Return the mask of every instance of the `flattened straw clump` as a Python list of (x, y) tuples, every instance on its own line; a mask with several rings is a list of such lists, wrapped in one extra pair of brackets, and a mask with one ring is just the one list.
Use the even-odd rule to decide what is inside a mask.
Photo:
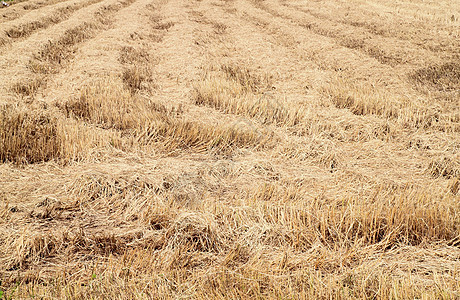
[(443, 177), (448, 179), (458, 177), (460, 177), (460, 163), (455, 158), (443, 157), (438, 159), (432, 160), (429, 165), (427, 171), (435, 178), (439, 177)]
[(196, 150), (203, 150), (214, 149), (220, 151), (230, 151), (236, 147), (254, 147), (258, 146), (265, 147), (270, 147), (269, 141), (273, 140), (273, 136), (269, 134), (264, 136), (250, 129), (225, 126), (214, 126), (211, 124), (207, 124), (196, 122), (178, 120), (171, 118), (166, 118), (151, 124), (137, 139), (144, 144), (149, 144), (153, 142), (159, 142), (163, 144), (165, 149), (171, 150), (179, 148), (183, 149), (192, 148)]
[(223, 249), (225, 243), (223, 237), (219, 231), (215, 222), (212, 218), (203, 214), (191, 213), (183, 213), (176, 218), (176, 219), (170, 226), (165, 234), (165, 242), (167, 246), (173, 249), (177, 248), (188, 249), (189, 251), (212, 252), (217, 252)]
[(284, 99), (280, 99), (274, 96), (269, 92), (272, 88), (271, 84), (272, 78), (267, 75), (258, 75), (248, 69), (233, 65), (223, 65), (217, 68), (218, 74), (213, 74), (209, 73), (198, 83), (195, 86), (193, 97), (195, 104), (209, 106), (220, 110), (226, 113), (241, 115), (256, 119), (265, 124), (274, 124), (278, 126), (294, 126), (302, 122), (305, 114), (304, 110), (294, 103), (290, 103)]
[(204, 105), (216, 108), (226, 113), (236, 114), (258, 119), (265, 124), (273, 124), (291, 126), (297, 125), (301, 122), (303, 115), (302, 109), (289, 107), (276, 99), (265, 95), (257, 96), (241, 91), (241, 86), (225, 80), (207, 79), (195, 87), (194, 96), (195, 105)]
[(8, 255), (0, 260), (1, 265), (10, 270), (24, 269), (43, 260), (59, 257), (61, 255), (72, 256), (77, 253), (81, 255), (92, 255), (97, 254), (103, 256), (108, 256), (123, 253), (127, 248), (127, 243), (131, 242), (133, 237), (128, 235), (124, 236), (117, 236), (112, 233), (104, 232), (92, 232), (80, 230), (72, 230), (61, 228), (63, 232), (54, 232), (38, 233), (33, 231), (35, 230), (29, 227), (29, 231), (20, 235), (11, 234), (6, 237), (5, 242), (13, 245), (8, 250)]
[(257, 146), (263, 146), (273, 137), (268, 134), (264, 135), (251, 128), (236, 126), (217, 126), (200, 122), (178, 119), (169, 115), (167, 111), (154, 103), (150, 103), (132, 94), (129, 90), (117, 85), (115, 81), (108, 81), (104, 83), (92, 85), (83, 90), (79, 98), (68, 102), (61, 107), (68, 117), (75, 117), (100, 126), (104, 128), (111, 128), (132, 133), (140, 144), (147, 145), (154, 143), (162, 144), (167, 151), (178, 148), (211, 149), (230, 150), (234, 147)]

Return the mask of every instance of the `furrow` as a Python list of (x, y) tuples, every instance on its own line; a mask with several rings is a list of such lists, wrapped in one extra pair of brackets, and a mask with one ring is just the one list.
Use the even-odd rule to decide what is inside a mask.
[[(59, 23), (69, 18), (72, 14), (78, 10), (101, 1), (103, 0), (91, 0), (87, 1), (77, 2), (69, 4), (64, 2), (64, 5), (57, 5), (52, 7), (53, 11), (44, 11), (40, 10), (39, 13), (40, 18), (36, 20), (31, 20), (35, 16), (29, 15), (25, 16), (24, 18), (13, 24), (6, 26), (4, 30), (5, 36), (0, 38), (5, 44), (23, 38), (27, 38), (36, 31), (46, 29), (51, 26)], [(46, 18), (41, 16), (46, 15)]]
[[(321, 20), (328, 20), (336, 23), (340, 23), (351, 28), (358, 28), (365, 33), (393, 40), (397, 38), (402, 47), (413, 44), (410, 48), (426, 49), (435, 54), (440, 54), (444, 56), (448, 59), (455, 59), (459, 57), (458, 46), (454, 38), (460, 33), (459, 31), (434, 28), (433, 23), (428, 21), (429, 25), (424, 22), (409, 21), (405, 18), (399, 18), (394, 14), (383, 15), (377, 11), (364, 9), (360, 6), (356, 7), (350, 4), (343, 6), (339, 4), (335, 5), (328, 5), (316, 6), (310, 3), (308, 7), (299, 4), (284, 2), (283, 5), (287, 7), (291, 7), (306, 14)], [(394, 23), (398, 23), (398, 27), (393, 26)], [(420, 27), (424, 28), (421, 31)]]
[(278, 3), (265, 2), (261, 7), (273, 14), (285, 18), (287, 18), (304, 27), (318, 34), (330, 37), (336, 40), (338, 44), (351, 49), (356, 49), (378, 60), (379, 62), (403, 69), (419, 68), (425, 66), (427, 62), (432, 65), (441, 63), (450, 59), (455, 59), (450, 55), (440, 55), (440, 53), (434, 53), (407, 41), (390, 37), (384, 37), (376, 35), (372, 32), (348, 25), (326, 17), (313, 13), (306, 9), (301, 9), (301, 15), (296, 10), (286, 9), (281, 6), (277, 5)]
[(66, 0), (27, 0), (25, 1), (14, 1), (13, 4), (6, 8), (0, 10), (1, 14), (0, 23), (6, 22), (17, 19), (27, 14), (32, 11), (51, 5), (58, 3), (68, 1)]
[[(48, 32), (38, 32), (26, 40), (14, 44), (8, 48), (22, 49), (20, 57), (16, 56), (9, 52), (3, 58), (1, 63), (6, 64), (16, 63), (17, 65), (15, 70), (5, 68), (5, 72), (12, 72), (17, 73), (19, 69), (23, 78), (14, 81), (8, 80), (3, 83), (9, 97), (15, 97), (15, 95), (30, 97), (34, 96), (40, 86), (45, 84), (49, 75), (57, 73), (63, 66), (67, 62), (74, 57), (76, 46), (86, 40), (93, 38), (97, 32), (108, 29), (116, 12), (132, 3), (132, 0), (125, 1), (101, 2), (80, 10), (69, 19), (51, 27), (51, 31), (57, 29), (52, 34), (53, 38), (51, 40)], [(88, 16), (87, 13), (92, 13), (93, 19), (88, 21), (81, 22), (81, 15)], [(15, 78), (6, 73), (4, 78)], [(28, 42), (34, 37), (33, 42)]]
[[(442, 103), (432, 104), (428, 97), (414, 91), (408, 82), (395, 75), (393, 69), (359, 53), (341, 46), (337, 47), (333, 39), (321, 36), (307, 30), (299, 29), (294, 37), (292, 25), (304, 28), (290, 21), (276, 16), (257, 7), (257, 2), (253, 8), (260, 10), (261, 15), (268, 14), (271, 18), (262, 18), (253, 14), (251, 8), (241, 13), (242, 17), (274, 35), (282, 43), (287, 47), (295, 46), (297, 49), (301, 44), (304, 49), (309, 49), (305, 56), (314, 61), (327, 70), (335, 71), (337, 78), (331, 78), (330, 85), (322, 90), (326, 95), (330, 96), (333, 103), (340, 108), (350, 108), (353, 113), (360, 115), (372, 114), (396, 120), (401, 123), (417, 128), (422, 127), (431, 127), (443, 131), (454, 132), (459, 130), (456, 111), (452, 112), (449, 106), (443, 107)], [(354, 86), (350, 83), (354, 80), (359, 80), (362, 86)], [(387, 99), (391, 99), (390, 104)]]

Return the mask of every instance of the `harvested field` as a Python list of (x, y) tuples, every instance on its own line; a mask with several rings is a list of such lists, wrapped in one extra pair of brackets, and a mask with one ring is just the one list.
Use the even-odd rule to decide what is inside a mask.
[(0, 250), (0, 299), (204, 299), (460, 299), (460, 5), (459, 1), (385, 0), (313, 1), (277, 0), (17, 0), (0, 9)]

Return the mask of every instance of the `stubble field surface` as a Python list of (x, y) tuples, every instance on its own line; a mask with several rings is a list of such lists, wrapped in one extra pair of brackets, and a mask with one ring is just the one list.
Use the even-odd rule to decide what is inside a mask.
[(50, 299), (216, 298), (249, 299), (460, 299), (460, 2), (447, 0), (329, 0), (323, 1), (269, 0), (25, 0), (0, 9), (0, 297)]

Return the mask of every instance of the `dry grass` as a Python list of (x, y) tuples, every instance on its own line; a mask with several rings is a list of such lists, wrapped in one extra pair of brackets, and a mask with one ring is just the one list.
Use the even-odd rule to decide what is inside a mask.
[(443, 91), (458, 91), (460, 84), (460, 64), (452, 62), (437, 66), (432, 66), (415, 71), (415, 72), (409, 76), (413, 80), (418, 84), (425, 85), (430, 85), (436, 89)]
[(396, 120), (404, 126), (420, 128), (434, 128), (438, 130), (449, 132), (457, 132), (460, 130), (459, 123), (459, 114), (455, 111), (442, 111), (438, 106), (404, 95), (397, 94), (377, 85), (363, 82), (352, 82), (341, 77), (337, 77), (321, 90), (325, 95), (329, 96), (333, 103), (338, 108), (345, 108), (350, 110), (353, 114), (360, 115), (378, 115), (390, 119)]
[(196, 104), (210, 106), (227, 113), (246, 116), (260, 120), (263, 124), (272, 124), (290, 126), (294, 126), (300, 123), (304, 115), (303, 108), (285, 103), (283, 99), (276, 99), (270, 93), (271, 90), (268, 77), (254, 75), (248, 70), (240, 67), (229, 65), (223, 65), (221, 68), (225, 76), (211, 73), (206, 75), (195, 88), (193, 99)]
[(231, 150), (233, 146), (241, 147), (248, 146), (255, 146), (268, 141), (269, 136), (262, 138), (259, 133), (253, 130), (239, 126), (213, 126), (209, 124), (178, 119), (174, 115), (173, 110), (169, 111), (162, 105), (148, 101), (131, 93), (129, 89), (118, 86), (115, 79), (110, 79), (104, 82), (95, 83), (83, 90), (81, 95), (78, 99), (66, 103), (62, 108), (67, 116), (73, 116), (98, 125), (104, 128), (113, 128), (118, 130), (129, 131), (136, 137), (137, 141), (144, 145), (159, 142), (166, 150), (171, 151), (175, 148), (218, 149), (224, 151)]
[[(458, 299), (460, 295), (460, 129), (457, 99), (459, 82), (456, 44), (457, 8), (449, 1), (321, 1), (295, 2), (273, 0), (211, 1), (141, 0), (101, 3), (94, 13), (61, 27), (61, 22), (80, 8), (98, 0), (64, 6), (53, 15), (38, 16), (21, 26), (8, 29), (9, 39), (22, 39), (7, 46), (18, 52), (30, 41), (42, 46), (17, 56), (17, 69), (7, 69), (13, 77), (1, 82), (0, 88), (11, 93), (0, 99), (0, 298), (9, 299), (384, 299)], [(38, 31), (54, 24), (60, 33)], [(34, 31), (44, 42), (32, 41)], [(38, 8), (47, 4), (30, 0)], [(10, 56), (0, 62), (7, 68)], [(5, 9), (5, 19), (14, 15)]]
[(166, 149), (172, 151), (176, 148), (188, 149), (193, 147), (197, 152), (211, 150), (224, 153), (233, 151), (236, 147), (246, 147), (255, 148), (270, 147), (273, 143), (274, 137), (270, 135), (263, 136), (250, 128), (231, 126), (215, 126), (194, 122), (189, 122), (167, 119), (152, 125), (139, 135), (139, 141), (144, 144), (148, 144), (156, 141), (160, 141)]
[(44, 83), (42, 78), (37, 77), (26, 82), (18, 82), (13, 85), (12, 90), (13, 92), (23, 96), (32, 96), (36, 94), (38, 90)]
[(80, 9), (85, 7), (99, 2), (101, 0), (90, 0), (92, 1), (83, 2), (68, 6), (57, 9), (51, 16), (47, 16), (42, 19), (33, 21), (16, 26), (9, 29), (5, 31), (7, 36), (12, 39), (24, 38), (29, 36), (34, 32), (41, 29), (45, 29), (54, 24), (56, 24), (70, 17), (72, 13)]
[(59, 40), (52, 42), (52, 41), (40, 50), (33, 60), (31, 60), (30, 65), (31, 70), (36, 73), (40, 73), (44, 74), (55, 73), (61, 68), (61, 64), (73, 56), (73, 46), (92, 36), (92, 32), (97, 28), (95, 24), (86, 22), (72, 29), (69, 29)]
[(125, 69), (122, 75), (122, 79), (124, 84), (129, 91), (133, 94), (142, 90), (149, 90), (152, 83), (152, 75), (150, 69), (145, 67), (141, 67), (133, 66)]
[(66, 31), (58, 40), (51, 41), (40, 50), (29, 63), (29, 67), (34, 73), (48, 74), (58, 72), (61, 68), (63, 63), (74, 56), (74, 46), (79, 43), (92, 37), (98, 29), (108, 26), (111, 22), (111, 14), (117, 11), (133, 2), (132, 0), (128, 0), (120, 3), (106, 6), (99, 9), (95, 14), (93, 20), (86, 22)]
[[(104, 291), (105, 296), (115, 297), (120, 290), (133, 297), (146, 297), (160, 294), (168, 298), (183, 295), (201, 297), (205, 288), (207, 296), (226, 297), (229, 293), (239, 298), (272, 297), (286, 295), (310, 297), (337, 297), (351, 299), (358, 297), (409, 295), (420, 296), (422, 292), (418, 287), (424, 282), (420, 276), (432, 275), (433, 285), (425, 285), (424, 295), (454, 297), (458, 283), (454, 279), (458, 272), (440, 282), (436, 277), (445, 267), (431, 264), (435, 257), (458, 257), (458, 214), (459, 204), (451, 194), (435, 196), (428, 190), (420, 191), (410, 187), (405, 188), (377, 187), (369, 198), (316, 199), (304, 202), (306, 190), (294, 186), (264, 185), (253, 188), (244, 195), (234, 195), (234, 203), (214, 205), (212, 201), (198, 202), (198, 194), (180, 197), (182, 190), (180, 182), (172, 183), (168, 180), (157, 181), (93, 175), (80, 177), (70, 186), (69, 194), (79, 201), (61, 202), (50, 199), (35, 203), (30, 218), (60, 221), (71, 211), (83, 218), (89, 214), (99, 222), (107, 217), (110, 225), (116, 219), (145, 229), (121, 233), (116, 227), (111, 231), (73, 230), (67, 227), (59, 233), (19, 234), (3, 237), (3, 241), (13, 244), (3, 262), (7, 269), (35, 268), (43, 260), (55, 261), (62, 257), (101, 257), (88, 268), (80, 270), (78, 276), (67, 283), (48, 279), (51, 284), (40, 285), (39, 290), (30, 290), (36, 280), (33, 273), (21, 287), (21, 293), (61, 296), (83, 298), (88, 289)], [(416, 245), (440, 242), (445, 240), (451, 241), (454, 245), (424, 250)], [(388, 277), (388, 272), (395, 275), (406, 268), (413, 271), (410, 277)], [(198, 176), (188, 185), (205, 184), (205, 178)], [(410, 265), (421, 259), (426, 262), (415, 269)], [(141, 289), (150, 281), (152, 285), (148, 290)], [(322, 283), (326, 285), (321, 290), (313, 287)]]
[(9, 107), (1, 107), (0, 129), (1, 143), (0, 161), (4, 162), (6, 161), (30, 163), (34, 163), (40, 161), (46, 161), (60, 156), (60, 143), (56, 119), (44, 114), (27, 111)]
[(123, 47), (120, 52), (119, 62), (126, 66), (125, 70), (123, 71), (122, 78), (124, 84), (127, 89), (131, 91), (132, 94), (134, 94), (141, 91), (145, 91), (149, 92), (156, 87), (153, 79), (153, 75), (150, 66), (154, 64), (154, 60), (148, 52), (147, 49), (136, 49), (132, 47)]
[(271, 80), (270, 75), (258, 75), (254, 72), (246, 68), (237, 65), (227, 64), (223, 64), (220, 68), (223, 73), (230, 79), (235, 82), (239, 84), (247, 91), (257, 92), (266, 90), (271, 88), (270, 84)]
[[(364, 115), (373, 114), (382, 115), (389, 118), (396, 118), (400, 117), (405, 118), (403, 110), (408, 104), (409, 99), (393, 98), (391, 94), (386, 93), (380, 89), (376, 88), (369, 84), (355, 83), (350, 82), (343, 78), (339, 78), (331, 82), (327, 88), (325, 88), (325, 93), (331, 95), (331, 99), (335, 106), (339, 108), (348, 108), (353, 114), (360, 115)], [(416, 119), (415, 122), (420, 121)]]
[(119, 86), (114, 79), (107, 79), (109, 80), (97, 82), (83, 89), (80, 96), (76, 99), (65, 103), (62, 108), (66, 115), (70, 117), (73, 116), (95, 124), (99, 124), (105, 128), (113, 128), (121, 130), (137, 128), (142, 128), (148, 125), (150, 121), (155, 118), (155, 106), (150, 106), (140, 99), (132, 96), (129, 90)]
[(97, 132), (68, 120), (59, 115), (55, 115), (51, 113), (40, 110), (31, 110), (22, 106), (17, 107), (10, 105), (6, 105), (1, 108), (0, 130), (1, 142), (1, 146), (0, 159), (3, 163), (8, 162), (23, 164), (30, 164), (54, 160), (63, 162), (67, 162), (92, 157), (94, 148), (108, 146), (113, 146), (121, 148), (122, 143), (118, 135), (111, 133), (105, 133)]
[(441, 176), (449, 179), (451, 178), (460, 177), (460, 164), (457, 156), (452, 157), (454, 158), (446, 157), (438, 158), (431, 161), (428, 167), (429, 172), (432, 176), (437, 177)]
[(151, 57), (147, 51), (147, 49), (137, 49), (133, 47), (129, 46), (126, 46), (121, 48), (119, 59), (120, 63), (125, 64), (129, 64), (133, 65), (138, 63), (143, 64), (147, 64), (151, 62), (153, 58)]

